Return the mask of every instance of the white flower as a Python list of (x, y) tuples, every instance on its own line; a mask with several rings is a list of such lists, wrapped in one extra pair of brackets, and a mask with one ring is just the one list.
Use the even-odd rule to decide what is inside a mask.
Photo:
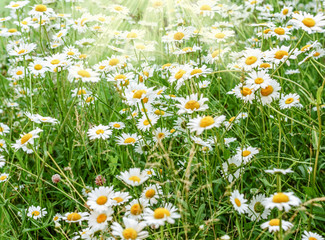
[(281, 109), (285, 109), (289, 108), (296, 107), (300, 108), (303, 107), (301, 103), (300, 102), (300, 96), (297, 94), (295, 93), (291, 93), (284, 96), (280, 99), (279, 104)]
[(150, 185), (144, 189), (141, 195), (141, 198), (145, 199), (149, 201), (150, 205), (156, 204), (157, 203), (159, 198), (163, 193), (161, 187), (157, 184), (152, 184), (154, 185)]
[(196, 111), (204, 111), (208, 109), (209, 108), (207, 104), (204, 103), (209, 100), (207, 99), (209, 98), (203, 98), (203, 95), (199, 96), (196, 92), (196, 94), (190, 94), (192, 95), (185, 97), (187, 98), (180, 98), (182, 97), (177, 98), (178, 103), (176, 105), (179, 109), (178, 114), (185, 114), (183, 113), (191, 114)]
[(133, 219), (138, 220), (142, 219), (143, 215), (144, 211), (145, 213), (146, 208), (148, 205), (148, 200), (141, 198), (137, 199), (135, 199), (131, 201), (129, 205), (126, 206), (126, 211), (125, 216)]
[(113, 187), (106, 187), (102, 186), (98, 188), (96, 188), (89, 193), (88, 194), (87, 205), (89, 205), (91, 209), (92, 209), (99, 212), (105, 210), (112, 205), (112, 201), (111, 201), (113, 193)]
[(22, 134), (20, 139), (15, 142), (17, 143), (13, 144), (12, 143), (12, 147), (16, 149), (14, 150), (18, 150), (22, 148), (22, 149), (28, 153), (32, 153), (34, 151), (31, 149), (29, 149), (27, 145), (29, 144), (33, 145), (34, 143), (34, 139), (39, 138), (39, 135), (37, 135), (41, 132), (43, 132), (44, 131), (38, 128), (26, 134)]
[(151, 225), (157, 228), (160, 226), (163, 226), (166, 222), (171, 224), (175, 224), (175, 219), (177, 219), (181, 217), (177, 212), (178, 209), (175, 207), (170, 203), (167, 203), (161, 207), (154, 209), (156, 210), (147, 209), (144, 215), (145, 220), (148, 225)]
[(305, 231), (304, 230), (304, 234), (302, 236), (302, 240), (324, 240), (324, 238), (320, 235), (316, 233)]
[(3, 135), (4, 135), (10, 132), (10, 129), (6, 124), (0, 123), (0, 136)]
[(0, 183), (3, 182), (7, 181), (9, 177), (9, 174), (3, 173), (0, 175)]
[(85, 68), (81, 66), (73, 66), (69, 68), (69, 79), (74, 80), (72, 79), (80, 80), (83, 82), (97, 82), (100, 80), (99, 75), (98, 73), (89, 68)]
[(271, 211), (263, 206), (262, 202), (264, 201), (265, 197), (265, 195), (263, 194), (259, 194), (254, 196), (249, 205), (247, 213), (248, 214), (252, 221), (263, 219), (267, 219), (267, 218), (270, 214)]
[[(261, 225), (262, 230), (263, 229), (268, 228), (269, 232), (276, 232), (280, 230), (280, 219), (273, 219), (271, 220), (266, 222)], [(285, 232), (286, 231), (294, 225), (289, 222), (284, 220), (282, 220), (282, 228)]]
[(109, 127), (100, 124), (100, 125), (94, 127), (90, 129), (89, 129), (87, 133), (91, 141), (92, 140), (97, 139), (101, 139), (105, 140), (109, 138), (112, 133), (112, 130), (109, 130)]
[(323, 13), (319, 13), (315, 16), (309, 13), (303, 12), (299, 12), (301, 13), (294, 13), (292, 14), (292, 18), (290, 21), (310, 34), (318, 32), (322, 32), (324, 31), (325, 21), (325, 17)]
[(139, 138), (137, 134), (136, 133), (132, 134), (122, 133), (121, 136), (117, 136), (116, 139), (117, 144), (122, 145), (134, 145), (138, 142)]
[(114, 212), (112, 208), (106, 208), (105, 210), (101, 211), (95, 211), (91, 212), (88, 219), (88, 223), (89, 227), (91, 227), (94, 232), (105, 229), (108, 225), (108, 221), (111, 221), (112, 219), (112, 215)]
[(236, 150), (236, 153), (235, 158), (239, 161), (244, 162), (242, 163), (246, 164), (251, 161), (251, 160), (255, 155), (259, 153), (259, 151), (258, 149), (254, 147), (249, 146), (247, 147), (242, 148), (238, 147)]
[(234, 157), (230, 157), (226, 162), (222, 163), (222, 167), (223, 169), (222, 173), (223, 177), (225, 177), (230, 182), (231, 182), (238, 178), (240, 174), (241, 170), (242, 171), (244, 170), (240, 168), (241, 164), (241, 161), (237, 161), (239, 160)]
[(240, 194), (238, 190), (234, 190), (231, 195), (230, 200), (233, 205), (233, 206), (237, 212), (238, 211), (241, 214), (246, 213), (248, 209), (248, 205), (246, 204), (247, 200), (245, 199), (244, 198), (244, 194)]
[(146, 181), (149, 177), (145, 172), (138, 168), (132, 168), (127, 171), (123, 172), (120, 173), (120, 175), (116, 177), (121, 180), (127, 184), (132, 186), (136, 186), (140, 185)]
[(280, 94), (279, 92), (281, 88), (280, 84), (276, 81), (274, 80), (270, 80), (268, 86), (259, 90), (260, 92), (261, 101), (263, 105), (269, 104), (273, 101), (279, 98)]
[(267, 70), (263, 70), (259, 71), (253, 71), (247, 75), (249, 75), (249, 77), (247, 79), (247, 84), (251, 86), (254, 90), (256, 90), (260, 88), (264, 88), (268, 86), (268, 84), (271, 79), (270, 75), (265, 71)]
[(270, 209), (277, 208), (282, 211), (283, 209), (286, 213), (287, 212), (291, 209), (291, 206), (299, 206), (301, 202), (300, 199), (295, 196), (293, 192), (279, 192), (281, 193), (276, 193), (267, 198), (263, 201), (263, 206), (264, 204), (265, 208)]
[(190, 119), (188, 124), (187, 125), (191, 132), (195, 132), (199, 135), (205, 130), (214, 128), (215, 127), (220, 127), (223, 122), (226, 118), (224, 115), (220, 115), (222, 116), (215, 117), (207, 116), (201, 117), (199, 116), (193, 119)]
[(111, 198), (112, 204), (113, 206), (117, 206), (121, 205), (125, 203), (130, 199), (132, 198), (129, 194), (128, 192), (114, 192), (111, 197), (112, 199)]
[(40, 206), (36, 206), (38, 207), (32, 205), (32, 206), (29, 207), (27, 211), (27, 216), (34, 219), (38, 219), (44, 217), (47, 213), (46, 208), (43, 208), (43, 210)]
[(68, 223), (77, 223), (81, 224), (82, 221), (88, 220), (89, 213), (87, 212), (70, 212), (66, 213), (64, 217), (61, 218), (66, 221)]
[(119, 223), (115, 222), (112, 225), (112, 234), (117, 237), (119, 237), (123, 240), (128, 240), (132, 239), (139, 240), (144, 239), (148, 237), (148, 232), (143, 230), (146, 226), (146, 222), (139, 222), (135, 220), (123, 217), (123, 221), (125, 228), (122, 227)]
[(292, 168), (286, 169), (279, 169), (275, 168), (271, 170), (265, 170), (266, 173), (276, 174), (279, 173), (284, 174), (284, 175), (288, 173), (292, 173), (295, 172), (290, 169)]

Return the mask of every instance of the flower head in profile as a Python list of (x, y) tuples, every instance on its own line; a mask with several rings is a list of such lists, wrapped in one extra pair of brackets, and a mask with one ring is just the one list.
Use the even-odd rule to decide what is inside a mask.
[(32, 153), (34, 151), (28, 147), (29, 143), (31, 145), (33, 145), (36, 138), (39, 138), (39, 133), (43, 132), (44, 131), (39, 128), (36, 129), (26, 134), (22, 134), (20, 139), (17, 140), (15, 144), (12, 144), (12, 147), (16, 149), (15, 150), (23, 149), (24, 151), (28, 153)]
[(121, 172), (120, 175), (117, 176), (117, 178), (121, 180), (128, 185), (133, 186), (137, 186), (143, 184), (149, 177), (146, 172), (140, 170), (142, 169), (138, 168), (132, 168), (127, 171)]

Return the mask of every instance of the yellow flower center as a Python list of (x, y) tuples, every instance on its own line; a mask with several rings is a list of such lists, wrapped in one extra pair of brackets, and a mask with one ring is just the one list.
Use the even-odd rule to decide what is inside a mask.
[(165, 208), (157, 208), (154, 212), (154, 218), (157, 219), (162, 219), (166, 216), (169, 217), (170, 215), (170, 211)]
[(104, 132), (104, 130), (100, 129), (96, 131), (96, 133), (97, 135), (105, 133)]
[(114, 77), (116, 78), (113, 79), (117, 80), (122, 79), (124, 80), (128, 78), (124, 75), (122, 74), (120, 74)]
[(19, 70), (19, 71), (16, 72), (16, 75), (22, 75), (23, 73), (23, 72)]
[(80, 70), (76, 73), (82, 77), (86, 77), (87, 78), (91, 77), (91, 75), (88, 71), (84, 70)]
[(130, 38), (128, 39), (133, 38), (137, 38), (138, 35), (134, 32), (131, 32), (127, 34), (127, 38)]
[(251, 89), (247, 87), (243, 87), (241, 91), (241, 93), (244, 97), (245, 96), (252, 94), (252, 90)]
[(123, 230), (122, 234), (125, 239), (131, 239), (133, 240), (137, 238), (138, 234), (136, 230), (132, 228), (127, 228)]
[(87, 103), (91, 102), (95, 99), (92, 97), (88, 97), (86, 100)]
[(283, 9), (282, 13), (283, 15), (287, 15), (289, 11), (289, 9)]
[(99, 196), (96, 201), (97, 204), (100, 205), (104, 205), (107, 201), (108, 200), (107, 196)]
[(260, 68), (268, 68), (272, 66), (268, 63), (262, 63), (260, 66)]
[(21, 144), (24, 144), (30, 140), (33, 136), (33, 135), (29, 133), (25, 135), (21, 138)]
[(200, 106), (199, 102), (194, 100), (192, 100), (188, 101), (185, 105), (186, 110), (187, 109), (191, 109), (193, 111), (195, 109), (199, 109), (200, 107)]
[(147, 190), (145, 194), (146, 198), (151, 198), (155, 196), (155, 190), (154, 189), (151, 189)]
[(116, 6), (115, 5), (114, 10), (118, 11), (122, 11), (124, 9), (120, 6)]
[(18, 4), (14, 4), (10, 6), (13, 7), (15, 8), (21, 6)]
[(97, 223), (102, 223), (106, 221), (107, 217), (107, 215), (103, 213), (99, 215), (98, 214), (97, 220), (96, 218)]
[(175, 79), (178, 80), (183, 77), (183, 76), (186, 72), (186, 71), (181, 69), (181, 70), (178, 71), (175, 75)]
[(274, 90), (272, 86), (270, 85), (269, 84), (266, 88), (262, 89), (261, 90), (261, 95), (264, 96), (268, 96), (273, 93)]
[(123, 200), (124, 199), (120, 197), (116, 197), (112, 199), (114, 200), (118, 203), (122, 202)]
[(165, 137), (165, 134), (164, 133), (160, 133), (156, 136), (160, 139), (161, 139)]
[(215, 38), (219, 39), (223, 39), (226, 35), (223, 33), (217, 33), (215, 36)]
[(286, 194), (282, 193), (278, 193), (274, 195), (272, 201), (272, 202), (277, 203), (284, 203), (289, 201), (289, 198)]
[(270, 29), (266, 29), (262, 32), (265, 34), (267, 34), (272, 30)]
[(60, 62), (60, 60), (56, 59), (52, 60), (50, 63), (53, 65), (59, 64)]
[(142, 95), (147, 93), (146, 92), (145, 90), (138, 90), (133, 94), (133, 98), (141, 99)]
[(83, 59), (87, 58), (87, 55), (86, 54), (82, 54), (78, 57), (81, 59)]
[(131, 210), (130, 211), (132, 215), (140, 215), (142, 212), (142, 208), (140, 204), (136, 203), (137, 204), (134, 204), (131, 206)]
[(211, 6), (210, 6), (206, 4), (204, 6), (203, 4), (200, 8), (201, 11), (211, 11), (212, 10)]
[(154, 113), (157, 115), (163, 115), (166, 113), (164, 111), (157, 109), (159, 110), (155, 110)]
[(264, 79), (262, 78), (256, 78), (254, 82), (257, 84), (260, 84), (264, 82)]
[(245, 61), (246, 66), (247, 65), (251, 65), (253, 64), (257, 61), (257, 57), (253, 56), (249, 56), (251, 57), (247, 57)]
[(270, 219), (269, 225), (272, 226), (279, 226), (280, 224), (280, 220), (278, 219), (272, 219), (271, 221)]
[(198, 74), (204, 72), (200, 69), (194, 69), (191, 71), (191, 75), (193, 75)]
[(309, 44), (307, 45), (306, 45), (303, 47), (301, 49), (302, 52), (306, 51), (311, 45)]
[(109, 63), (110, 66), (114, 66), (118, 64), (119, 64), (120, 61), (118, 59), (114, 58), (115, 59), (111, 59), (110, 58)]
[(4, 145), (3, 143), (0, 143), (0, 144), (1, 149)]
[(182, 51), (187, 52), (188, 51), (192, 51), (194, 49), (191, 47), (186, 47), (182, 49)]
[(199, 127), (205, 128), (213, 124), (214, 124), (215, 121), (214, 120), (211, 116), (205, 116), (207, 117), (203, 117), (201, 120), (199, 125), (201, 126)]
[(57, 221), (59, 218), (60, 217), (56, 216), (52, 219), (55, 221)]
[(40, 12), (44, 12), (48, 9), (47, 8), (45, 5), (39, 4), (41, 5), (37, 5), (35, 8), (35, 11)]
[(245, 157), (246, 157), (251, 154), (251, 151), (245, 150), (242, 152), (242, 156)]
[(285, 30), (284, 29), (279, 27), (279, 28), (274, 29), (274, 32), (279, 35), (284, 35), (285, 34)]
[(241, 201), (237, 198), (234, 199), (236, 205), (239, 207), (241, 206)]
[(36, 216), (40, 215), (40, 212), (36, 210), (31, 213), (32, 216)]
[(133, 176), (129, 177), (129, 181), (130, 179), (131, 181), (140, 183), (141, 179), (137, 176)]
[(81, 219), (83, 217), (78, 213), (71, 213), (67, 216), (67, 220), (70, 221), (76, 221)]
[(18, 54), (22, 54), (28, 51), (25, 49), (23, 49), (19, 51), (18, 50)]
[(162, 67), (162, 69), (164, 69), (171, 66), (171, 63), (166, 63), (168, 64), (164, 64)]
[(148, 126), (150, 124), (150, 120), (144, 120), (143, 124), (146, 126)]
[(213, 59), (214, 58), (218, 56), (219, 55), (221, 51), (222, 50), (218, 51), (220, 50), (218, 50), (214, 51), (211, 55)]
[(42, 65), (38, 64), (37, 63), (34, 67), (35, 70), (41, 70), (43, 68)]
[(0, 177), (1, 182), (2, 181), (8, 178), (6, 177), (8, 176), (4, 175)]
[(128, 139), (127, 137), (124, 141), (124, 143), (135, 143), (136, 141), (134, 138), (130, 137)]
[(289, 55), (287, 51), (281, 50), (277, 51), (275, 54), (275, 58), (277, 59), (281, 59), (285, 56), (288, 56)]
[(181, 32), (178, 32), (174, 34), (174, 40), (178, 40), (178, 41), (183, 39), (185, 35), (185, 34)]
[(294, 98), (288, 98), (285, 100), (285, 104), (289, 104), (293, 102), (294, 100)]
[(74, 55), (74, 52), (70, 51), (66, 54), (70, 56)]
[(309, 237), (308, 240), (318, 240), (318, 239), (313, 237)]
[(80, 89), (77, 93), (78, 95), (82, 95), (87, 93), (86, 90), (82, 89)]
[(8, 32), (13, 33), (17, 32), (17, 29), (9, 29)]
[(112, 126), (116, 128), (120, 128), (122, 126), (120, 124), (116, 123)]
[(315, 20), (311, 18), (306, 18), (302, 20), (302, 22), (305, 26), (310, 28), (315, 26), (316, 24)]

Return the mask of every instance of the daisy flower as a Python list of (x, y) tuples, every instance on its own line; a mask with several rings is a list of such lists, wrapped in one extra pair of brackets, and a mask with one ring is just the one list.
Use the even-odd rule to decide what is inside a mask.
[(98, 188), (96, 188), (89, 193), (88, 196), (87, 201), (87, 205), (92, 209), (99, 212), (102, 211), (106, 210), (107, 208), (111, 206), (111, 200), (113, 192), (113, 187), (106, 187), (102, 186)]
[(156, 129), (155, 129), (153, 133), (154, 135), (153, 139), (155, 142), (162, 141), (162, 139), (167, 138), (168, 138), (171, 133), (170, 133), (168, 129), (164, 128), (160, 128), (160, 127)]
[(13, 49), (9, 50), (8, 53), (9, 55), (14, 56), (23, 56), (30, 53), (35, 49), (37, 45), (33, 43), (22, 43), (18, 46), (14, 46)]
[(82, 67), (83, 66), (73, 66), (69, 68), (69, 78), (72, 79), (80, 80), (83, 82), (97, 82), (100, 80), (99, 75), (99, 74), (91, 69)]
[(112, 206), (118, 206), (123, 204), (127, 202), (132, 198), (129, 194), (128, 192), (114, 192), (111, 197), (111, 202)]
[(137, 122), (137, 127), (142, 131), (148, 131), (151, 127), (157, 123), (158, 119), (159, 118), (155, 115), (151, 113), (150, 113), (146, 115), (143, 115), (143, 117), (139, 119), (138, 124)]
[(85, 186), (82, 190), (82, 195), (86, 197), (88, 197), (89, 193), (93, 190), (93, 187), (89, 186)]
[(293, 13), (292, 16), (293, 20), (289, 20), (294, 24), (310, 34), (323, 31), (324, 30), (323, 28), (325, 25), (325, 17), (323, 13), (319, 13), (315, 16), (309, 13), (304, 12), (301, 12), (297, 13)]
[[(0, 152), (7, 151), (7, 146), (5, 140), (1, 139), (0, 140)], [(1, 154), (0, 157), (1, 159)]]
[(234, 157), (230, 157), (226, 162), (222, 163), (223, 172), (222, 173), (223, 177), (227, 179), (230, 183), (231, 182), (235, 180), (239, 177), (241, 171), (243, 171), (244, 170), (240, 168), (241, 164), (241, 162), (237, 159)]
[(30, 2), (28, 1), (12, 1), (7, 5), (4, 7), (7, 8), (14, 10), (20, 9), (22, 8)]
[(193, 9), (195, 13), (205, 17), (206, 16), (213, 18), (217, 10), (216, 2), (209, 0), (201, 0), (196, 3), (198, 4), (193, 5)]
[(170, 224), (174, 224), (175, 223), (175, 219), (177, 219), (181, 217), (177, 212), (178, 209), (175, 207), (170, 203), (166, 203), (161, 207), (154, 209), (156, 210), (147, 209), (144, 215), (144, 219), (148, 225), (149, 225), (153, 226), (157, 228), (160, 226), (164, 226), (166, 222)]
[(100, 124), (100, 125), (94, 127), (88, 130), (87, 135), (89, 136), (90, 140), (98, 139), (102, 139), (105, 140), (109, 138), (112, 133), (112, 130), (109, 130), (109, 126), (105, 126)]
[(258, 88), (263, 88), (267, 87), (269, 82), (271, 79), (270, 75), (264, 70), (260, 70), (262, 71), (253, 71), (247, 75), (250, 77), (248, 77), (246, 82), (247, 84), (248, 85), (255, 90), (260, 89)]
[(139, 222), (136, 220), (131, 219), (123, 217), (124, 229), (119, 223), (115, 222), (111, 225), (112, 230), (112, 234), (117, 237), (119, 237), (123, 240), (131, 240), (129, 239), (139, 240), (147, 238), (149, 235), (147, 231), (143, 231), (143, 230), (146, 226), (146, 222)]
[(267, 198), (263, 201), (263, 206), (264, 204), (265, 208), (270, 209), (277, 208), (282, 211), (283, 209), (286, 213), (287, 212), (291, 209), (291, 206), (299, 206), (301, 202), (300, 199), (295, 196), (293, 192), (285, 192), (283, 193), (279, 192), (281, 193), (276, 193)]
[[(187, 98), (180, 98), (182, 97), (177, 98), (178, 104), (175, 106), (179, 108), (178, 114), (185, 114), (183, 113), (191, 114), (196, 111), (204, 111), (208, 109), (209, 108), (207, 104), (204, 103), (209, 100), (207, 99), (209, 98), (203, 98), (203, 95), (199, 96), (196, 92), (196, 94), (190, 94), (192, 95), (185, 97)], [(200, 101), (199, 99), (200, 97)]]
[(219, 128), (226, 118), (224, 115), (223, 115), (212, 118), (214, 117), (210, 116), (206, 116), (202, 117), (199, 116), (193, 119), (190, 119), (188, 124), (187, 125), (191, 132), (195, 132), (196, 130), (197, 135), (199, 135), (205, 130), (211, 129), (215, 127)]
[(62, 219), (66, 221), (68, 223), (77, 223), (81, 224), (82, 221), (88, 220), (89, 213), (87, 212), (70, 212), (66, 213)]
[(250, 70), (257, 67), (258, 66), (262, 63), (263, 53), (258, 49), (246, 49), (243, 53), (244, 56), (242, 60), (241, 65), (245, 70)]
[(12, 147), (16, 149), (14, 150), (18, 150), (22, 148), (22, 149), (28, 153), (32, 153), (34, 151), (30, 149), (29, 149), (27, 145), (29, 144), (33, 145), (36, 138), (39, 138), (39, 135), (37, 134), (44, 131), (38, 128), (26, 134), (22, 134), (20, 139), (17, 140), (15, 144), (12, 144)]
[(140, 198), (139, 199), (135, 199), (131, 201), (129, 205), (126, 206), (126, 211), (125, 216), (136, 220), (142, 219), (144, 211), (145, 211), (147, 206), (148, 206), (148, 200)]
[(294, 107), (298, 107), (299, 108), (303, 107), (301, 103), (300, 105), (300, 96), (298, 94), (294, 93), (290, 93), (282, 97), (279, 102), (280, 108), (281, 109), (286, 109)]
[(32, 10), (31, 11), (30, 10), (28, 14), (38, 18), (39, 19), (41, 17), (51, 16), (54, 15), (54, 12), (52, 8), (48, 8), (48, 7), (42, 4), (37, 4), (39, 5), (34, 5)]
[(101, 230), (103, 230), (108, 226), (108, 222), (112, 220), (112, 215), (114, 212), (112, 208), (106, 208), (105, 210), (101, 211), (100, 212), (96, 211), (91, 212), (88, 218), (88, 226), (91, 227), (94, 232)]
[(248, 205), (246, 204), (247, 200), (245, 199), (244, 198), (244, 194), (240, 194), (238, 190), (234, 190), (231, 195), (230, 200), (233, 205), (233, 206), (237, 212), (238, 211), (241, 214), (246, 213), (248, 209)]
[(27, 216), (34, 219), (38, 219), (44, 217), (47, 213), (46, 208), (43, 208), (43, 210), (40, 206), (36, 206), (38, 207), (32, 205), (32, 206), (29, 207), (27, 211)]
[(0, 123), (0, 135), (5, 135), (10, 132), (10, 129), (6, 124)]
[(288, 40), (290, 39), (290, 36), (291, 34), (288, 28), (276, 27), (277, 28), (273, 28), (271, 32), (271, 35), (274, 36), (281, 41)]
[(48, 69), (45, 61), (41, 59), (35, 59), (34, 61), (29, 64), (28, 68), (31, 74), (33, 74), (35, 76), (44, 76), (46, 71), (48, 71)]
[(263, 206), (262, 202), (264, 201), (265, 197), (265, 195), (263, 194), (259, 194), (254, 196), (249, 205), (247, 213), (248, 215), (251, 219), (253, 221), (257, 220), (258, 221), (261, 219), (267, 219), (270, 214), (271, 211)]
[(236, 150), (236, 154), (235, 156), (237, 159), (245, 164), (246, 164), (251, 161), (251, 160), (255, 155), (259, 153), (259, 150), (257, 148), (248, 146), (243, 148), (239, 147)]
[(122, 5), (113, 4), (113, 5), (108, 6), (108, 9), (113, 13), (121, 14), (124, 15), (128, 15), (129, 13), (129, 9), (126, 7)]
[(5, 173), (2, 173), (0, 176), (0, 183), (3, 182), (7, 181), (9, 177), (9, 174)]
[(302, 236), (302, 240), (324, 240), (324, 238), (320, 235), (316, 233), (305, 231), (304, 230), (304, 234)]
[[(297, 49), (295, 50), (294, 51), (291, 55), (290, 54), (290, 46), (276, 46), (276, 47), (270, 50), (265, 53), (266, 57), (265, 58), (270, 61), (277, 65), (283, 62), (286, 62), (288, 66), (289, 64), (290, 66), (290, 62), (286, 60), (291, 59), (296, 59), (299, 52)], [(290, 56), (289, 58), (289, 54)]]
[(125, 128), (125, 124), (122, 122), (112, 122), (110, 124), (109, 122), (109, 126), (112, 128), (117, 129), (124, 129)]
[(149, 177), (148, 175), (139, 168), (132, 168), (127, 171), (123, 172), (122, 172), (116, 177), (121, 180), (126, 184), (132, 186), (136, 186), (140, 185), (146, 181)]
[[(268, 228), (269, 232), (278, 232), (280, 229), (280, 219), (273, 219), (271, 220), (266, 222), (261, 225), (262, 230), (263, 229)], [(284, 220), (282, 220), (282, 228), (285, 232), (286, 231), (294, 225), (289, 222)]]
[(122, 145), (135, 145), (138, 140), (139, 140), (139, 136), (136, 133), (132, 134), (122, 133), (122, 135), (117, 137), (116, 140), (117, 144)]
[(255, 98), (255, 91), (253, 87), (249, 85), (245, 85), (242, 83), (240, 83), (233, 89), (226, 94), (233, 94), (239, 99), (245, 102), (247, 102), (252, 103), (252, 102)]
[(160, 197), (163, 193), (161, 187), (157, 184), (152, 184), (154, 185), (150, 185), (144, 189), (141, 195), (141, 196), (142, 199), (146, 199), (149, 203), (151, 205), (158, 203), (159, 196)]
[(280, 94), (279, 91), (281, 90), (281, 86), (280, 85), (277, 81), (273, 80), (270, 80), (267, 87), (263, 88), (260, 89), (260, 93), (261, 101), (263, 105), (269, 104), (273, 101), (279, 98)]

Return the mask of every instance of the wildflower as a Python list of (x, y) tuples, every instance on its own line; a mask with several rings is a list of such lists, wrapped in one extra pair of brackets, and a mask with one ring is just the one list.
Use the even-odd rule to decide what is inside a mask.
[(201, 117), (200, 116), (190, 120), (188, 124), (188, 126), (191, 132), (197, 131), (195, 132), (199, 135), (205, 130), (211, 129), (215, 127), (220, 127), (222, 123), (225, 119), (226, 117), (223, 115), (216, 117), (207, 116)]
[(150, 185), (144, 189), (141, 195), (141, 198), (148, 200), (149, 204), (152, 205), (158, 203), (159, 196), (160, 197), (163, 193), (161, 187), (157, 184), (153, 184), (155, 185)]
[(240, 174), (241, 170), (240, 165), (241, 165), (241, 161), (237, 161), (239, 160), (234, 157), (230, 157), (226, 162), (222, 163), (223, 172), (222, 173), (223, 177), (224, 177), (230, 182), (231, 182), (238, 178)]
[(111, 221), (112, 219), (112, 215), (114, 212), (112, 208), (106, 208), (105, 210), (99, 211), (95, 211), (91, 212), (88, 218), (88, 223), (89, 227), (91, 227), (93, 231), (104, 230), (108, 225), (108, 221)]
[(304, 234), (302, 236), (302, 240), (324, 240), (324, 238), (320, 235), (316, 233), (305, 231), (304, 230)]
[(286, 175), (288, 173), (292, 173), (294, 172), (290, 169), (292, 168), (286, 169), (279, 169), (275, 168), (271, 170), (265, 170), (266, 173), (277, 174), (281, 173), (282, 174)]
[(145, 172), (141, 171), (141, 169), (137, 168), (132, 168), (127, 171), (123, 172), (120, 173), (120, 175), (116, 177), (121, 180), (127, 184), (132, 186), (136, 186), (140, 185), (146, 181), (149, 177)]
[(44, 131), (38, 128), (26, 134), (22, 134), (20, 139), (17, 140), (15, 144), (12, 144), (12, 147), (16, 149), (15, 150), (23, 149), (24, 151), (28, 153), (32, 153), (33, 151), (33, 150), (28, 148), (29, 143), (31, 145), (35, 144), (34, 143), (34, 140), (37, 138), (39, 138), (39, 135), (37, 134)]
[(27, 211), (27, 216), (36, 220), (37, 219), (44, 217), (47, 213), (46, 208), (40, 208), (42, 207), (38, 206), (37, 207), (32, 205), (32, 206), (29, 207)]
[[(278, 232), (280, 229), (280, 219), (273, 219), (271, 220), (266, 222), (261, 225), (262, 230), (263, 229), (268, 228), (269, 232)], [(281, 221), (282, 225), (282, 229), (285, 231), (286, 231), (294, 225), (289, 222), (284, 220)]]
[(112, 122), (108, 125), (112, 128), (117, 129), (124, 129), (125, 128), (125, 124), (122, 122)]
[(230, 200), (234, 207), (236, 211), (237, 211), (241, 214), (246, 213), (248, 209), (248, 205), (246, 203), (247, 201), (248, 200), (244, 199), (244, 194), (240, 194), (238, 190), (234, 190), (231, 195)]
[(277, 208), (282, 211), (283, 209), (286, 213), (287, 212), (290, 210), (291, 206), (299, 206), (301, 202), (300, 199), (295, 196), (294, 196), (293, 192), (283, 192), (285, 193), (279, 192), (281, 193), (276, 193), (267, 198), (263, 201), (263, 206), (264, 204), (265, 208), (270, 209)]
[(109, 126), (105, 126), (100, 124), (100, 125), (94, 127), (88, 130), (87, 135), (89, 136), (90, 140), (98, 139), (102, 139), (105, 140), (109, 138), (112, 133), (112, 130), (109, 130)]
[(311, 14), (305, 12), (302, 12), (298, 13), (294, 13), (292, 14), (293, 20), (292, 18), (291, 22), (310, 34), (323, 31), (323, 27), (325, 26), (325, 15), (324, 17), (323, 13), (319, 13), (315, 16), (314, 16)]
[(192, 95), (185, 97), (187, 98), (177, 98), (177, 100), (180, 103), (175, 106), (179, 108), (178, 114), (185, 114), (183, 113), (191, 114), (196, 111), (204, 111), (208, 109), (208, 105), (205, 104), (206, 101), (208, 101), (208, 98), (204, 98), (196, 93), (197, 94), (190, 94)]
[(132, 198), (129, 194), (128, 192), (114, 192), (111, 197), (111, 201), (113, 206), (118, 206), (123, 204), (127, 202)]
[(259, 150), (257, 148), (251, 147), (249, 147), (251, 146), (242, 148), (238, 147), (236, 150), (236, 156), (235, 156), (237, 159), (245, 164), (246, 164), (251, 161), (251, 160), (255, 155), (259, 153)]
[(148, 206), (148, 200), (140, 198), (138, 199), (134, 199), (134, 200), (130, 202), (130, 204), (126, 206), (126, 211), (125, 216), (130, 218), (138, 220), (142, 218), (147, 206)]
[(280, 99), (279, 104), (281, 109), (285, 109), (295, 107), (301, 108), (302, 106), (302, 104), (300, 104), (300, 96), (297, 94), (296, 93), (292, 94), (291, 93), (284, 96)]
[(82, 221), (88, 220), (89, 213), (85, 212), (70, 212), (66, 213), (62, 219), (66, 221), (68, 223), (77, 223), (81, 224)]
[(269, 104), (273, 101), (279, 98), (280, 94), (279, 91), (281, 90), (281, 86), (280, 85), (277, 81), (273, 80), (270, 80), (268, 86), (264, 88), (260, 89), (260, 93), (261, 101), (263, 105)]
[(1, 136), (5, 135), (10, 132), (10, 129), (6, 124), (0, 123), (0, 135), (3, 135)]
[(58, 174), (54, 174), (52, 177), (52, 182), (56, 184), (56, 183), (60, 182), (61, 178), (62, 177)]
[(264, 201), (265, 197), (265, 195), (263, 194), (259, 194), (254, 196), (249, 205), (247, 213), (251, 219), (253, 221), (263, 219), (267, 219), (267, 218), (270, 214), (270, 209), (265, 208), (262, 203)]
[(9, 174), (5, 173), (2, 173), (0, 176), (0, 183), (3, 182), (7, 181), (9, 177)]
[(174, 224), (175, 223), (175, 219), (177, 219), (181, 217), (177, 212), (178, 209), (175, 207), (170, 203), (167, 203), (156, 209), (155, 210), (147, 209), (144, 215), (144, 220), (145, 220), (147, 224), (151, 225), (157, 228), (157, 227), (165, 225), (166, 222), (170, 224)]
[(143, 231), (143, 230), (146, 226), (146, 222), (139, 222), (136, 220), (131, 219), (123, 217), (123, 222), (125, 227), (123, 228), (119, 223), (115, 222), (112, 225), (112, 234), (117, 237), (119, 237), (124, 240), (135, 239), (144, 239), (148, 237), (149, 236), (147, 231)]
[(97, 186), (101, 186), (105, 184), (106, 183), (106, 179), (102, 176), (101, 175), (97, 175), (95, 179), (95, 183)]

